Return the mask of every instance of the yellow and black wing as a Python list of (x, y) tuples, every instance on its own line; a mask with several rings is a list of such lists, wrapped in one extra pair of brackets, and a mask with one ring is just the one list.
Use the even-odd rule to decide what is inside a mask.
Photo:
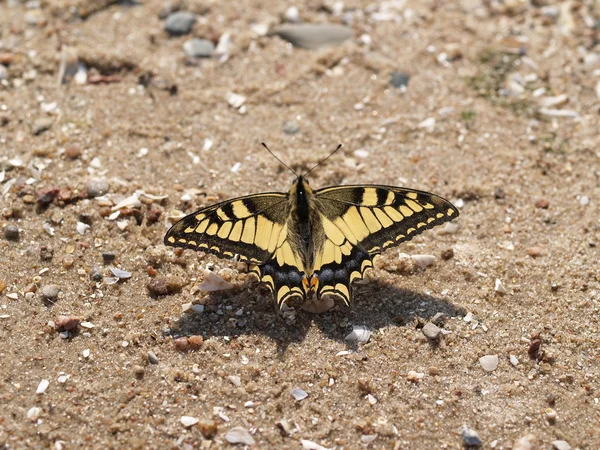
[(185, 217), (171, 227), (165, 236), (164, 243), (171, 246), (196, 249), (215, 254), (222, 257), (233, 257), (236, 253), (241, 260), (253, 264), (258, 264), (268, 259), (276, 250), (280, 235), (286, 226), (288, 195), (281, 193), (264, 193), (236, 198), (201, 209)]
[(385, 249), (409, 240), (423, 231), (453, 219), (459, 215), (458, 211), (450, 202), (439, 196), (427, 192), (398, 187), (374, 185), (359, 185), (324, 188), (315, 192), (317, 206), (321, 214), (326, 239), (321, 251), (316, 255), (314, 271), (318, 278), (318, 296), (329, 293), (340, 296), (347, 304), (351, 297), (351, 282), (363, 278), (365, 271), (373, 266), (373, 257)]

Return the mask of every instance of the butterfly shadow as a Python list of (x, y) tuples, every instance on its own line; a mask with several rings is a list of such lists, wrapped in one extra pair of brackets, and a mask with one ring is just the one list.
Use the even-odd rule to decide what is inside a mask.
[[(334, 308), (322, 314), (309, 313), (297, 307), (292, 310), (280, 310), (274, 303), (270, 293), (256, 289), (247, 289), (232, 295), (231, 290), (210, 294), (206, 299), (204, 312), (197, 314), (184, 314), (172, 329), (173, 337), (201, 335), (205, 338), (229, 336), (233, 338), (243, 335), (261, 335), (269, 338), (276, 342), (280, 353), (284, 352), (290, 344), (302, 342), (313, 324), (319, 328), (324, 336), (330, 339), (343, 342), (354, 326), (361, 325), (373, 332), (388, 326), (420, 326), (440, 313), (447, 317), (463, 316), (466, 312), (463, 308), (453, 305), (450, 301), (422, 293), (400, 288), (378, 280), (372, 280), (366, 285), (354, 286), (353, 302), (349, 307), (338, 302)], [(353, 343), (346, 342), (351, 349)]]

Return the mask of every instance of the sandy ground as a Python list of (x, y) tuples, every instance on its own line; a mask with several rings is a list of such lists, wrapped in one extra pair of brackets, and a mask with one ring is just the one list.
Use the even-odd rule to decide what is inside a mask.
[[(598, 4), (592, 1), (418, 2), (319, 2), (296, 3), (303, 22), (347, 24), (355, 35), (341, 45), (304, 51), (265, 31), (277, 28), (289, 3), (186, 1), (181, 8), (199, 15), (189, 36), (168, 37), (159, 14), (166, 4), (152, 0), (130, 5), (106, 1), (50, 0), (24, 3), (0, 0), (0, 61), (7, 69), (0, 87), (0, 340), (0, 448), (229, 448), (226, 433), (237, 426), (249, 431), (257, 448), (413, 449), (460, 448), (480, 438), (482, 449), (600, 449), (599, 254), (600, 61)], [(368, 284), (356, 286), (353, 305), (315, 316), (300, 310), (278, 312), (264, 287), (256, 286), (234, 263), (191, 251), (175, 252), (161, 241), (173, 218), (223, 199), (256, 192), (288, 189), (294, 177), (259, 145), (262, 140), (295, 169), (306, 169), (343, 142), (343, 150), (310, 175), (312, 187), (377, 182), (437, 192), (461, 207), (458, 228), (439, 227), (384, 255)], [(232, 44), (220, 58), (189, 60), (181, 47), (192, 35), (217, 41), (229, 32)], [(208, 295), (198, 288), (207, 264), (236, 285), (233, 289)], [(87, 68), (87, 77), (58, 85), (60, 60)], [(367, 344), (353, 345), (343, 339), (359, 324), (373, 332)], [(428, 341), (421, 329), (432, 317), (445, 332), (439, 342)], [(403, 254), (432, 254), (437, 262), (422, 270)], [(410, 76), (406, 89), (390, 85), (392, 71)], [(497, 369), (483, 370), (481, 356), (498, 355)], [(247, 98), (241, 109), (228, 104), (230, 91)], [(114, 283), (111, 267), (131, 272), (131, 277)], [(140, 190), (146, 192), (125, 208), (113, 207)], [(297, 401), (292, 393), (297, 387), (309, 395)], [(182, 415), (201, 420), (185, 428)], [(150, 295), (152, 285), (168, 295)]]

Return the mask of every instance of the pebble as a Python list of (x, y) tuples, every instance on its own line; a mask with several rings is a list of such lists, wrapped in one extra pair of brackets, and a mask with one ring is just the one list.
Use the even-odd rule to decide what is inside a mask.
[(416, 383), (420, 382), (425, 376), (425, 373), (420, 373), (412, 370), (407, 373), (407, 381), (411, 382)]
[(80, 157), (82, 153), (80, 146), (76, 144), (72, 144), (74, 145), (70, 145), (65, 148), (65, 156), (70, 159), (74, 160)]
[(589, 197), (586, 195), (582, 195), (580, 199), (580, 205), (583, 206), (587, 206), (589, 203)]
[(410, 75), (409, 74), (402, 72), (398, 72), (396, 71), (391, 73), (390, 84), (395, 87), (398, 88), (406, 88), (408, 85), (410, 79)]
[(193, 25), (195, 20), (195, 16), (193, 13), (184, 11), (179, 11), (173, 13), (168, 16), (165, 22), (165, 30), (172, 36), (179, 36), (184, 35), (189, 33)]
[(246, 97), (240, 94), (237, 94), (233, 92), (228, 92), (226, 95), (226, 99), (229, 105), (236, 109), (238, 109), (242, 107), (246, 101), (247, 99)]
[(527, 248), (527, 252), (529, 256), (534, 257), (532, 258), (538, 257), (543, 255), (543, 249), (542, 247), (534, 246), (535, 247), (531, 247)]
[(33, 422), (37, 421), (42, 411), (42, 408), (35, 406), (34, 406), (27, 411), (26, 415), (27, 419), (28, 419)]
[(412, 255), (411, 258), (417, 266), (423, 269), (431, 265), (435, 262), (436, 258), (434, 255), (415, 254), (417, 255)]
[(42, 296), (45, 300), (54, 302), (57, 298), (60, 291), (60, 288), (56, 285), (54, 284), (44, 285), (41, 291)]
[(344, 340), (352, 344), (363, 344), (369, 341), (371, 336), (371, 332), (366, 326), (360, 325), (354, 325), (352, 332), (347, 335)]
[(293, 120), (289, 121), (287, 121), (283, 123), (282, 129), (285, 134), (289, 135), (293, 135), (297, 133), (300, 129), (299, 125), (298, 125), (297, 121)]
[(495, 282), (494, 290), (499, 293), (502, 294), (506, 294), (507, 292), (507, 291), (502, 282), (500, 279), (496, 279)]
[(554, 109), (546, 108), (540, 108), (539, 112), (543, 115), (551, 117), (575, 118), (579, 117), (579, 113), (573, 110)]
[(554, 424), (556, 421), (558, 416), (556, 411), (555, 410), (551, 408), (547, 408), (545, 411), (545, 416), (547, 420), (550, 424)]
[(0, 81), (8, 79), (8, 71), (7, 67), (1, 64), (0, 65)]
[(151, 351), (148, 351), (147, 356), (148, 362), (152, 364), (158, 364), (159, 362), (159, 360), (155, 353)]
[(45, 392), (49, 386), (49, 380), (45, 379), (42, 379), (38, 386), (36, 390), (36, 394), (40, 395), (45, 393)]
[(203, 273), (204, 276), (203, 281), (199, 286), (200, 291), (209, 292), (231, 289), (234, 285), (228, 282), (221, 277), (217, 274), (207, 269), (205, 269)]
[(195, 38), (186, 41), (183, 45), (183, 49), (187, 56), (197, 58), (206, 58), (211, 57), (215, 49), (215, 45), (212, 41), (205, 39), (201, 39)]
[(479, 447), (482, 445), (482, 441), (477, 432), (474, 430), (464, 425), (461, 434), (463, 442), (466, 447)]
[(454, 249), (452, 248), (448, 248), (444, 250), (443, 250), (440, 255), (443, 260), (448, 260), (454, 257)]
[(231, 375), (229, 376), (228, 377), (229, 381), (235, 386), (237, 387), (241, 387), (241, 380), (239, 376)]
[(426, 338), (430, 340), (436, 340), (440, 337), (442, 330), (437, 326), (434, 323), (428, 322), (423, 327), (421, 331)]
[(285, 11), (283, 15), (284, 20), (289, 23), (299, 23), (300, 21), (300, 16), (298, 8), (295, 6), (289, 6)]
[(204, 437), (208, 439), (212, 439), (217, 433), (217, 425), (216, 421), (211, 419), (202, 420), (197, 424), (200, 430)]
[(364, 159), (369, 157), (369, 152), (363, 149), (358, 149), (353, 152), (353, 154), (354, 156), (361, 159)]
[(571, 450), (572, 447), (570, 445), (567, 441), (563, 440), (556, 440), (551, 442), (551, 444), (555, 450)]
[(69, 331), (74, 329), (80, 324), (81, 320), (79, 317), (71, 316), (67, 316), (61, 315), (60, 317), (59, 315), (55, 321), (56, 328), (60, 330)]
[(541, 209), (548, 209), (549, 207), (549, 202), (547, 199), (541, 198), (535, 202), (535, 207)]
[(105, 264), (109, 264), (113, 262), (116, 258), (116, 254), (111, 252), (104, 252), (102, 253), (103, 263)]
[(315, 49), (327, 46), (338, 45), (347, 40), (353, 37), (354, 33), (350, 28), (344, 26), (329, 24), (287, 24), (275, 29), (274, 34), (289, 42), (294, 46), (306, 49)]
[(518, 439), (513, 445), (512, 450), (533, 450), (537, 439), (536, 436), (530, 433)]
[(188, 428), (199, 423), (199, 419), (195, 417), (189, 416), (181, 416), (180, 421), (184, 427)]
[(481, 366), (485, 371), (490, 372), (494, 371), (497, 368), (499, 361), (498, 355), (485, 355), (485, 356), (480, 357), (479, 362)]
[(514, 366), (516, 367), (519, 363), (519, 361), (516, 355), (510, 355), (509, 358), (510, 363)]
[(20, 232), (18, 227), (17, 226), (13, 224), (9, 224), (5, 229), (5, 233), (4, 233), (6, 240), (11, 241), (18, 241), (20, 236)]
[(50, 129), (54, 123), (54, 119), (50, 117), (43, 117), (35, 120), (31, 127), (32, 134), (37, 136)]
[(107, 181), (103, 179), (92, 179), (87, 182), (85, 186), (87, 193), (87, 198), (95, 198), (103, 195), (107, 193), (109, 189), (109, 185)]
[(553, 107), (560, 106), (568, 102), (568, 97), (565, 93), (561, 95), (549, 97), (544, 97), (539, 100), (540, 105), (543, 107), (549, 108)]
[(436, 121), (434, 117), (429, 117), (418, 124), (418, 128), (425, 129), (429, 132), (433, 132), (435, 128)]
[(292, 390), (292, 394), (295, 399), (295, 400), (300, 401), (305, 399), (308, 397), (308, 393), (305, 391), (299, 388), (296, 388)]
[(148, 282), (146, 286), (148, 290), (152, 296), (160, 296), (167, 295), (179, 292), (184, 287), (185, 281), (179, 277), (171, 276), (167, 277), (161, 276), (152, 279)]
[(225, 438), (229, 443), (234, 444), (242, 444), (250, 446), (254, 445), (255, 441), (248, 431), (244, 428), (240, 427), (233, 427), (226, 433)]

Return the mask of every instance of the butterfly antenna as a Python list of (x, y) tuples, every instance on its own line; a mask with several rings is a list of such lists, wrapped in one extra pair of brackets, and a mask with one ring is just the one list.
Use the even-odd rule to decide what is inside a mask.
[(275, 158), (284, 166), (289, 170), (297, 177), (298, 177), (297, 173), (291, 168), (286, 164), (270, 150), (264, 142), (262, 142), (261, 145)]
[(342, 146), (342, 144), (339, 144), (333, 152), (332, 152), (325, 158), (320, 161), (309, 170), (305, 173), (303, 174), (303, 178), (304, 177), (317, 167), (319, 166), (326, 161), (338, 151)]

